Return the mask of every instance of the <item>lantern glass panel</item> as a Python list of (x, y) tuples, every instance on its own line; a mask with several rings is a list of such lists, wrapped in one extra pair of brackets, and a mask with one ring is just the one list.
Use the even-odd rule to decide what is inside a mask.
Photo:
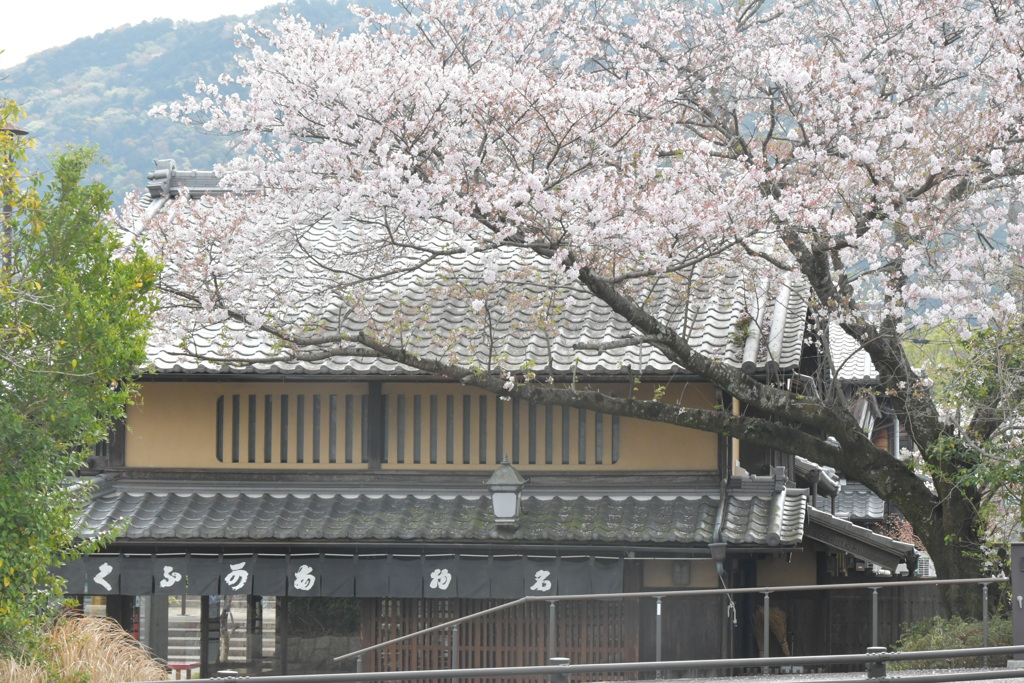
[(499, 492), (492, 492), (492, 503), (494, 514), (496, 519), (514, 519), (518, 514), (518, 494), (515, 492)]

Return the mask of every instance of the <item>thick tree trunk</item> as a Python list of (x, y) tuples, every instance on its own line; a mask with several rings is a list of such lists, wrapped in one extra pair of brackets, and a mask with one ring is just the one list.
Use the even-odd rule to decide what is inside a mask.
[[(974, 578), (983, 576), (983, 564), (977, 555), (965, 553), (947, 544), (935, 552), (929, 551), (939, 578)], [(977, 584), (942, 585), (941, 590), (946, 616), (958, 616), (965, 619), (979, 620), (982, 616), (982, 586)], [(996, 592), (990, 592), (994, 596)]]
[[(938, 578), (946, 579), (979, 578), (985, 575), (978, 509), (971, 497), (959, 488), (944, 487), (941, 483), (936, 485), (941, 499), (930, 520), (910, 520), (932, 559)], [(957, 616), (967, 619), (980, 619), (982, 615), (982, 587), (978, 584), (944, 585), (941, 590), (947, 616)]]

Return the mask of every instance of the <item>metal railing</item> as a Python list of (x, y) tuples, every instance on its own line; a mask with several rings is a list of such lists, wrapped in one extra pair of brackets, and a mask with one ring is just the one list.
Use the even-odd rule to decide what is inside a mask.
[[(980, 584), (983, 628), (983, 647), (989, 647), (989, 585), (1007, 582), (1008, 577), (989, 577), (973, 579), (916, 579), (904, 581), (839, 584), (684, 590), (554, 596), (528, 596), (494, 607), (423, 629), (336, 657), (335, 662), (357, 658), (357, 672), (362, 670), (361, 661), (362, 655), (437, 631), (452, 629), (450, 660), (454, 671), (458, 663), (458, 628), (460, 624), (497, 612), (530, 602), (549, 602), (548, 627), (548, 658), (556, 658), (556, 606), (558, 602), (573, 600), (602, 600), (636, 598), (655, 599), (655, 663), (662, 663), (662, 600), (671, 597), (693, 597), (711, 595), (763, 594), (763, 606), (762, 653), (769, 654), (770, 632), (769, 616), (772, 593), (835, 590), (871, 590), (871, 647), (879, 647), (879, 610), (878, 593), (880, 589), (935, 585)], [(764, 657), (777, 664), (780, 658)], [(672, 668), (663, 663), (661, 668)]]
[[(911, 674), (894, 678), (888, 676), (886, 663), (896, 661), (910, 661), (959, 657), (1024, 653), (1024, 645), (1015, 646), (908, 652), (887, 652), (882, 648), (872, 648), (868, 653), (824, 656), (769, 657), (733, 659), (691, 660), (664, 662), (646, 662), (572, 665), (567, 658), (554, 658), (550, 665), (510, 667), (411, 671), (259, 676), (259, 683), (368, 683), (376, 681), (406, 681), (429, 679), (456, 679), (477, 677), (528, 676), (546, 676), (551, 683), (569, 683), (569, 676), (576, 674), (616, 674), (626, 672), (638, 673), (656, 671), (660, 668), (687, 669), (756, 668), (772, 665), (820, 667), (839, 664), (864, 666), (866, 677), (815, 679), (813, 674), (800, 676), (800, 683), (850, 683), (867, 680), (897, 680), (907, 683), (937, 683), (945, 681), (977, 681), (1024, 678), (1024, 668), (967, 672), (950, 670), (946, 672), (919, 675)], [(208, 683), (249, 678), (230, 675), (218, 677), (193, 680), (193, 683)]]
[[(869, 678), (884, 678), (886, 661), (920, 660), (959, 656), (978, 656), (986, 658), (990, 655), (1024, 653), (1024, 646), (989, 648), (989, 586), (1010, 581), (1005, 576), (973, 579), (916, 579), (899, 581), (838, 584), (678, 590), (553, 596), (527, 596), (335, 657), (335, 662), (356, 658), (356, 673), (257, 676), (260, 683), (342, 683), (358, 681), (386, 681), (539, 675), (550, 676), (552, 683), (567, 683), (567, 676), (573, 674), (600, 674), (634, 672), (654, 672), (659, 679), (664, 671), (686, 669), (740, 669), (801, 666), (865, 665)], [(871, 647), (866, 654), (827, 655), (662, 661), (662, 601), (667, 598), (723, 595), (762, 594), (764, 615), (762, 652), (768, 655), (770, 636), (769, 612), (772, 594), (803, 591), (871, 590)], [(983, 630), (983, 647), (972, 649), (894, 653), (879, 647), (879, 590), (938, 585), (980, 584)], [(655, 601), (655, 656), (653, 661), (628, 663), (572, 664), (556, 652), (556, 607), (559, 602), (614, 599), (650, 599)], [(549, 602), (547, 648), (549, 665), (459, 669), (459, 625), (530, 602)], [(453, 668), (438, 670), (374, 672), (362, 672), (362, 658), (365, 654), (431, 633), (451, 629), (449, 659)], [(913, 677), (901, 676), (899, 680), (914, 683), (930, 681), (983, 680), (999, 678), (1024, 678), (1024, 669), (1009, 669), (1005, 671), (989, 671), (980, 677), (958, 672)], [(217, 678), (193, 679), (197, 682), (239, 679), (237, 675), (223, 675)], [(800, 683), (819, 683), (803, 677)], [(838, 679), (830, 678), (828, 683), (843, 683)]]

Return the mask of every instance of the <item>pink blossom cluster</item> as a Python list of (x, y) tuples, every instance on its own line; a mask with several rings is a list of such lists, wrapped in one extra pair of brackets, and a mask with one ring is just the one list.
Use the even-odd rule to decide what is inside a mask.
[[(386, 316), (359, 307), (367, 287), (379, 292), (414, 278), (466, 302), (466, 325), (478, 324), (495, 306), (530, 307), (552, 290), (602, 298), (632, 321), (656, 282), (670, 280), (685, 293), (722, 274), (744, 272), (752, 283), (795, 277), (805, 282), (810, 309), (860, 335), (905, 334), (924, 322), (955, 321), (977, 326), (1017, 311), (1024, 233), (1017, 210), (1024, 186), (1024, 14), (1012, 0), (972, 3), (881, 0), (874, 2), (666, 2), (538, 3), (515, 0), (402, 0), (395, 15), (364, 11), (362, 29), (349, 37), (323, 31), (296, 17), (283, 17), (272, 30), (240, 26), (239, 74), (197, 84), (196, 94), (163, 109), (170, 116), (232, 137), (237, 158), (217, 170), (240, 193), (214, 200), (176, 201), (152, 217), (136, 206), (128, 218), (167, 264), (164, 288), (178, 305), (165, 309), (168, 338), (228, 320), (275, 334), (287, 344), (334, 344), (338, 321), (321, 312), (360, 317), (378, 337), (397, 344), (416, 331), (416, 310)], [(651, 322), (637, 323), (639, 334), (658, 334), (659, 310)], [(475, 258), (472, 278), (452, 264)]]

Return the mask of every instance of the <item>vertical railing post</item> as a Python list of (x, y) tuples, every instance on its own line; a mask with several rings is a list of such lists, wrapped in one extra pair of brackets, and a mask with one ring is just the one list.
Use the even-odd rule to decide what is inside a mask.
[(363, 669), (363, 655), (357, 655), (355, 665), (355, 673), (362, 673)]
[(869, 662), (866, 667), (866, 677), (869, 679), (887, 679), (887, 668), (886, 661), (881, 657), (886, 651), (886, 647), (877, 647), (873, 646), (868, 648), (867, 654), (872, 655), (877, 655), (878, 659)]
[[(451, 664), (450, 668), (455, 669), (459, 668), (459, 625), (455, 624), (451, 630), (452, 639), (451, 640)], [(457, 683), (456, 679), (453, 679), (453, 683)]]
[(763, 657), (767, 658), (770, 657), (770, 591), (765, 591), (763, 599), (763, 632), (762, 637)]
[[(985, 648), (989, 647), (989, 618), (988, 603), (989, 591), (987, 583), (982, 583), (982, 610), (983, 632), (983, 641), (982, 646)], [(983, 665), (988, 667), (988, 656), (983, 657)]]
[(555, 600), (550, 600), (549, 603), (548, 628), (548, 658), (551, 659), (556, 656), (556, 606), (557, 604)]
[(874, 587), (872, 590), (872, 624), (871, 647), (879, 647), (879, 639), (878, 635), (879, 619), (878, 587)]
[[(550, 683), (569, 683), (569, 678), (567, 673), (559, 672), (551, 674), (549, 678)], [(570, 659), (566, 657), (553, 657), (549, 659), (549, 665), (556, 666), (568, 666), (570, 663)]]
[[(656, 597), (656, 618), (655, 631), (656, 645), (655, 661), (660, 662), (663, 660), (662, 655), (662, 596)], [(656, 673), (656, 678), (661, 679), (663, 674), (662, 670), (658, 669)]]

